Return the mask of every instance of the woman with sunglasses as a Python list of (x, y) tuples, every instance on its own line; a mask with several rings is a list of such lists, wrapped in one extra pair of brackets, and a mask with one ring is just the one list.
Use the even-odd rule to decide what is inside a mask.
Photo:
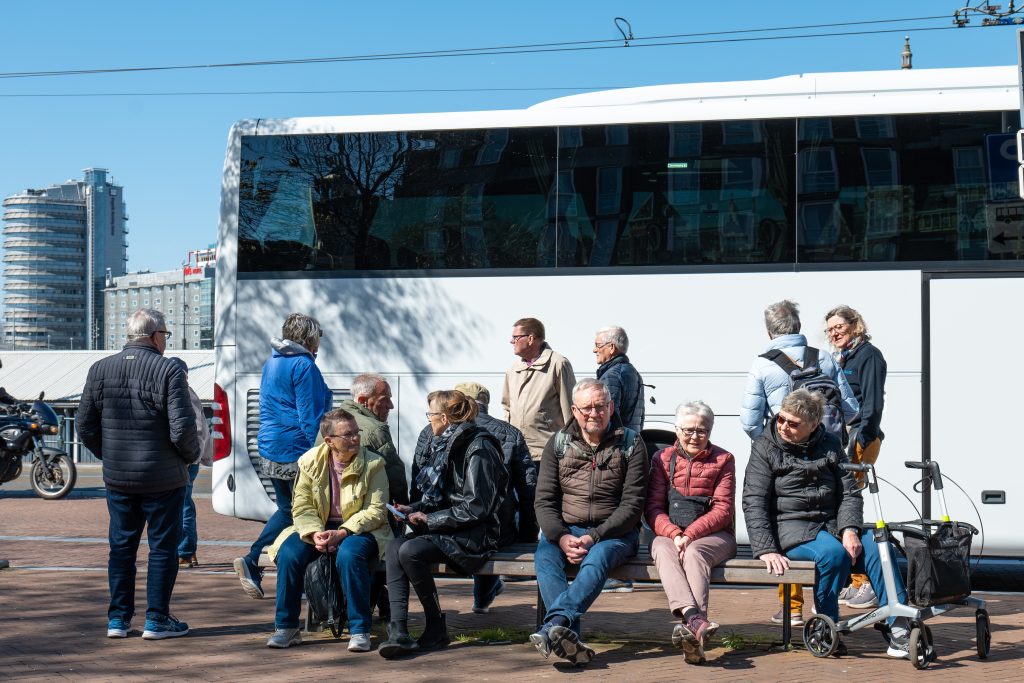
[[(745, 474), (742, 504), (753, 556), (764, 561), (768, 572), (783, 576), (791, 560), (815, 561), (818, 579), (814, 589), (816, 609), (835, 621), (839, 620), (839, 594), (852, 568), (865, 571), (878, 590), (879, 604), (887, 603), (879, 555), (871, 530), (863, 530), (863, 502), (855, 476), (839, 467), (849, 459), (838, 438), (820, 425), (825, 403), (823, 396), (801, 388), (793, 391), (783, 399), (778, 415), (753, 445)], [(887, 652), (892, 657), (908, 657), (909, 648), (905, 618), (892, 621), (892, 639)], [(902, 580), (897, 571), (896, 584), (901, 602), (907, 602)], [(846, 646), (840, 641), (835, 656), (846, 655)]]
[(661, 450), (653, 457), (648, 487), (645, 520), (656, 535), (651, 544), (651, 550), (673, 615), (681, 620), (672, 631), (672, 643), (683, 650), (684, 660), (690, 664), (703, 663), (705, 642), (719, 627), (707, 617), (711, 568), (737, 555), (734, 525), (735, 507), (735, 462), (732, 454), (711, 443), (709, 439), (714, 423), (714, 412), (700, 400), (679, 405), (675, 420), (677, 440), (673, 446)]

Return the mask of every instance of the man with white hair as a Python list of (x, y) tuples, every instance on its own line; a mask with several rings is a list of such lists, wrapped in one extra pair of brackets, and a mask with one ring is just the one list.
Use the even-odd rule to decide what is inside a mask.
[(163, 356), (170, 333), (163, 314), (153, 309), (137, 309), (127, 321), (127, 342), (120, 353), (101, 359), (90, 367), (76, 418), (77, 431), (86, 447), (102, 461), (108, 511), (110, 515), (108, 573), (110, 595), (107, 638), (127, 638), (135, 608), (136, 557), (142, 534), (145, 528), (148, 542), (147, 605), (143, 639), (151, 640), (187, 636), (189, 626), (170, 615), (170, 601), (178, 570), (178, 547), (189, 466), (199, 461), (201, 450), (185, 372), (173, 361)]
[(394, 407), (390, 385), (384, 377), (375, 373), (359, 374), (351, 383), (351, 398), (340, 402), (338, 406), (353, 415), (359, 427), (362, 445), (384, 457), (389, 483), (389, 501), (401, 504), (408, 504), (408, 486), (405, 467), (398, 454), (392, 438), (387, 420), (390, 412)]
[[(572, 393), (573, 421), (549, 439), (541, 459), (536, 495), (535, 510), (542, 533), (535, 556), (535, 569), (539, 588), (546, 610), (543, 626), (529, 638), (545, 658), (552, 653), (577, 665), (587, 664), (595, 654), (580, 638), (580, 619), (600, 594), (609, 572), (635, 555), (638, 546), (639, 526), (644, 506), (648, 472), (646, 447), (636, 431), (623, 426), (616, 416), (608, 388), (601, 380), (587, 379), (577, 383)], [(576, 577), (569, 585), (565, 570), (568, 563), (580, 567)]]
[(593, 350), (598, 366), (596, 377), (605, 382), (609, 389), (616, 413), (623, 425), (638, 432), (642, 431), (645, 413), (644, 398), (644, 387), (642, 378), (627, 356), (629, 340), (625, 330), (617, 325), (600, 328), (596, 333)]

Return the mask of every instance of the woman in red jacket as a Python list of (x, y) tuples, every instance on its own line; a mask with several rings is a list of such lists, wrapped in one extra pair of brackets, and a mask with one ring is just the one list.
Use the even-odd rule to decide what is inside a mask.
[(714, 413), (704, 402), (695, 401), (679, 405), (675, 419), (677, 442), (672, 446), (661, 450), (653, 457), (644, 519), (657, 535), (650, 546), (672, 613), (682, 620), (672, 631), (672, 643), (683, 650), (685, 661), (692, 664), (703, 662), (705, 641), (719, 626), (707, 618), (710, 572), (713, 567), (735, 556), (736, 546), (734, 527), (735, 495), (735, 462), (732, 454), (710, 443), (709, 438), (714, 422)]

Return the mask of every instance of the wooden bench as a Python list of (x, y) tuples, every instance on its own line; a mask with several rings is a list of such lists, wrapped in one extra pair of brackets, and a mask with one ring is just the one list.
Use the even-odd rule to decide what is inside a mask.
[[(790, 585), (813, 586), (815, 582), (815, 564), (809, 561), (791, 561), (789, 570), (782, 578), (768, 573), (762, 560), (752, 558), (748, 557), (737, 557), (713, 568), (710, 576), (711, 584), (784, 585), (783, 610), (783, 647), (789, 649), (792, 635), (790, 591)], [(499, 575), (535, 578), (534, 555), (536, 544), (516, 544), (505, 548), (495, 554), (477, 571), (481, 575)], [(644, 582), (661, 582), (653, 559), (642, 542), (639, 554), (611, 572), (609, 576), (617, 579)], [(537, 597), (537, 627), (542, 624), (546, 610), (538, 588)], [(434, 572), (441, 575), (462, 576), (449, 567), (440, 563)], [(570, 578), (575, 575), (575, 567), (570, 565), (567, 569), (567, 574)]]

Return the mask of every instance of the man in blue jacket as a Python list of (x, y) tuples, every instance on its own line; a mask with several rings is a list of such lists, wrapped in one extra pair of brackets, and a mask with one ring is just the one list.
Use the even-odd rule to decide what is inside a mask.
[(143, 639), (152, 640), (188, 635), (188, 625), (170, 615), (169, 605), (178, 570), (178, 544), (189, 466), (199, 461), (201, 452), (185, 371), (163, 355), (170, 332), (160, 311), (140, 308), (127, 321), (128, 342), (120, 353), (101, 359), (90, 367), (76, 418), (77, 431), (86, 447), (103, 462), (103, 473), (109, 517), (109, 539), (108, 578), (110, 594), (107, 638), (127, 638), (134, 612), (137, 551), (144, 528), (148, 539), (147, 605)]
[(265, 547), (273, 543), (281, 532), (292, 524), (291, 510), (293, 489), (299, 457), (315, 445), (321, 417), (332, 406), (332, 394), (315, 363), (323, 331), (317, 320), (304, 314), (291, 313), (283, 324), (281, 338), (271, 338), (272, 355), (264, 365), (260, 385), (260, 423), (257, 439), (262, 475), (270, 479), (275, 493), (277, 508), (246, 556), (234, 559), (234, 568), (246, 593), (254, 599), (263, 599), (262, 572), (258, 565), (260, 555)]

